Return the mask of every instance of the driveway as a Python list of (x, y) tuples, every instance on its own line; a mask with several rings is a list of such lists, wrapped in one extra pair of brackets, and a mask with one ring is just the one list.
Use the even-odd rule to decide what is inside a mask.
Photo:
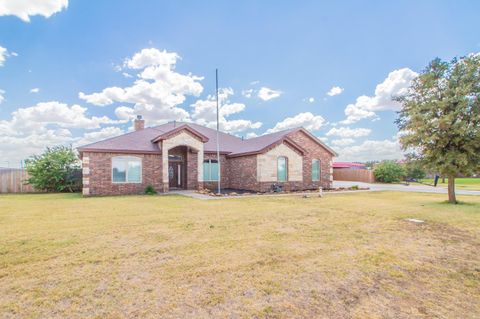
[[(333, 188), (344, 187), (349, 187), (354, 185), (358, 185), (360, 187), (367, 187), (374, 191), (384, 191), (388, 190), (391, 191), (414, 192), (434, 193), (443, 194), (447, 194), (447, 188), (429, 186), (425, 185), (415, 185), (395, 184), (368, 183), (352, 181), (333, 181)], [(475, 195), (480, 196), (480, 191), (466, 190), (458, 190), (457, 188), (456, 193), (458, 195)]]

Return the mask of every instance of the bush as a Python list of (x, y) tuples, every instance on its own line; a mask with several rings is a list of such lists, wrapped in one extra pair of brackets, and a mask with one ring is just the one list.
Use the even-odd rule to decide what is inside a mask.
[(157, 192), (152, 185), (149, 185), (145, 188), (144, 193), (147, 195), (153, 195), (157, 194)]
[(420, 180), (425, 178), (426, 174), (425, 170), (424, 170), (422, 165), (417, 161), (411, 161), (406, 163), (406, 175), (409, 179)]
[(40, 190), (54, 192), (69, 192), (78, 191), (81, 185), (80, 162), (72, 147), (60, 146), (48, 148), (42, 155), (34, 155), (25, 161), (26, 170), (30, 177), (26, 182), (32, 185), (35, 189)]
[(402, 178), (406, 175), (405, 169), (399, 164), (394, 161), (383, 161), (376, 165), (374, 170), (374, 174), (377, 181), (387, 183), (393, 183), (400, 182)]

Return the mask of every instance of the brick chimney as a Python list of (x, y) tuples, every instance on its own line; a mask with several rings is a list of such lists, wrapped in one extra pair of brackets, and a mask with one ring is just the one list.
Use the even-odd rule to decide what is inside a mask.
[(145, 127), (145, 121), (146, 120), (142, 119), (142, 115), (137, 115), (137, 117), (134, 121), (134, 127), (135, 131), (143, 130)]

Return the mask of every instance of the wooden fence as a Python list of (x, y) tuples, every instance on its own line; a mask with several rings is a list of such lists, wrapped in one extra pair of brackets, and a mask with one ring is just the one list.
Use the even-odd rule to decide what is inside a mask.
[(0, 193), (25, 193), (36, 192), (34, 188), (30, 185), (25, 185), (25, 180), (28, 179), (28, 173), (23, 169), (11, 169), (7, 168), (5, 169), (1, 168), (0, 171)]
[(369, 183), (374, 183), (375, 179), (374, 174), (372, 170), (358, 169), (334, 169), (333, 172), (333, 178), (334, 180), (343, 181), (355, 181)]

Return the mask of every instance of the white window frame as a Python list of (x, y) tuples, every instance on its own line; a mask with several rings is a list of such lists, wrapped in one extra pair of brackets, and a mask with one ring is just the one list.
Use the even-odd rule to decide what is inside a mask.
[[(321, 180), (321, 161), (318, 159), (312, 159), (311, 170), (311, 177), (313, 182), (317, 182)], [(313, 166), (315, 162), (318, 162), (318, 179), (314, 179), (313, 176)]]
[[(111, 180), (113, 184), (141, 184), (143, 179), (143, 162), (141, 157), (133, 156), (116, 156), (111, 158)], [(126, 161), (127, 165), (125, 177), (125, 181), (120, 182), (118, 181), (114, 181), (113, 177), (114, 161), (115, 160), (122, 161)], [(128, 181), (128, 170), (129, 172), (128, 166), (128, 162), (131, 161), (139, 161), (140, 163), (140, 181), (136, 182), (132, 182)]]

